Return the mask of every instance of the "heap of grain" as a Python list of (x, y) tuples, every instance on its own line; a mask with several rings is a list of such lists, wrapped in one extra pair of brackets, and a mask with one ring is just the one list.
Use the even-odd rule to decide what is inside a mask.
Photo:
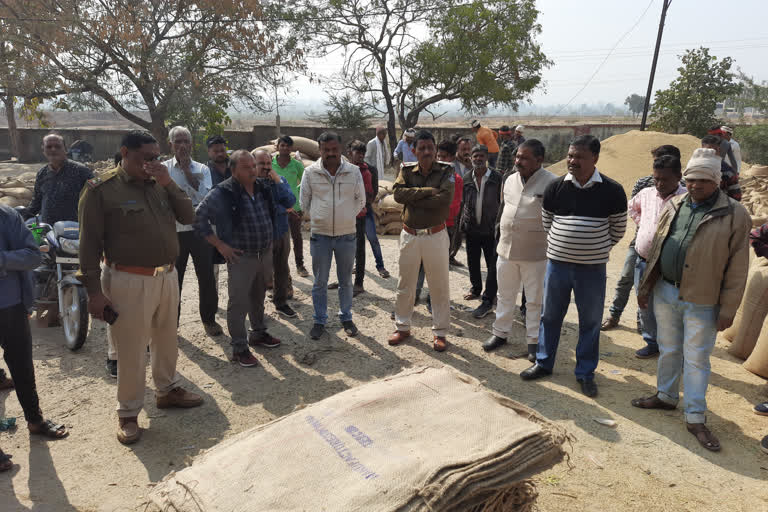
[[(695, 149), (701, 146), (700, 139), (689, 135), (680, 135), (649, 131), (632, 130), (624, 134), (616, 135), (601, 141), (601, 151), (597, 167), (601, 173), (619, 182), (625, 189), (629, 193), (637, 179), (652, 174), (653, 158), (650, 151), (659, 146), (667, 144), (677, 146), (680, 150), (683, 169)], [(549, 167), (553, 173), (560, 175), (567, 173), (567, 163), (565, 159)]]

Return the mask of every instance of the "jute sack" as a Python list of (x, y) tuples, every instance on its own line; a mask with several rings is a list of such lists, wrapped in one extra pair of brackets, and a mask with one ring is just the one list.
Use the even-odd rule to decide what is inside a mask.
[(27, 200), (20, 199), (10, 196), (4, 196), (0, 198), (0, 204), (2, 204), (14, 208), (18, 206), (25, 206), (30, 202)]
[(398, 213), (403, 211), (404, 205), (395, 201), (394, 196), (391, 194), (386, 196), (379, 202), (379, 206), (382, 211), (386, 213), (391, 213), (393, 212)]
[(397, 220), (384, 225), (383, 234), (389, 235), (398, 234), (402, 231), (403, 221)]
[(255, 148), (251, 151), (251, 154), (255, 154), (258, 151), (263, 150), (270, 154), (271, 155), (276, 152), (277, 152), (277, 147), (272, 144), (268, 144), (270, 145), (266, 145)]
[(727, 352), (741, 359), (746, 359), (753, 350), (760, 334), (763, 323), (768, 312), (768, 259), (760, 257), (756, 259), (750, 270), (747, 283), (742, 302), (738, 310), (732, 326), (724, 335), (733, 341)]
[[(291, 136), (294, 150), (298, 150), (304, 155), (309, 157), (309, 159), (316, 159), (320, 157), (319, 145), (316, 141), (303, 137), (295, 136)], [(275, 145), (277, 144), (277, 138), (269, 142)]]
[(768, 330), (763, 322), (763, 328), (760, 332), (757, 342), (746, 361), (743, 364), (745, 369), (755, 374), (768, 379)]
[(379, 221), (379, 223), (385, 226), (393, 222), (402, 222), (401, 217), (401, 213), (395, 212), (390, 212), (384, 214)]
[(383, 512), (388, 511), (531, 511), (537, 494), (530, 477), (561, 460), (566, 433), (531, 409), (486, 389), (475, 379), (448, 369), (417, 368), (342, 392), (296, 412), (228, 439), (200, 456), (190, 467), (168, 476), (150, 492), (145, 510), (157, 511), (234, 512), (259, 510), (280, 511), (310, 510)]
[(13, 188), (3, 188), (2, 191), (3, 195), (6, 196), (13, 197), (17, 199), (29, 201), (33, 198), (33, 191), (28, 189), (24, 187), (15, 187)]

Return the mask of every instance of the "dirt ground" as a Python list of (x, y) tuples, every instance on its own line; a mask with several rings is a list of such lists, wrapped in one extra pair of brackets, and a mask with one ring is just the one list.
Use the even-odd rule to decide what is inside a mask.
[[(312, 324), (311, 279), (296, 278), (294, 306), (300, 317), (290, 321), (277, 316), (271, 303), (267, 305), (269, 332), (283, 340), (281, 348), (256, 350), (261, 366), (247, 369), (229, 363), (228, 336), (206, 337), (198, 316), (194, 272), (188, 272), (182, 299), (178, 368), (188, 388), (203, 395), (206, 403), (196, 410), (157, 410), (150, 378), (140, 425), (147, 429), (140, 443), (127, 448), (116, 441), (115, 382), (105, 374), (106, 343), (104, 323), (94, 322), (85, 347), (75, 354), (64, 348), (61, 328), (32, 328), (38, 391), (45, 416), (65, 423), (72, 433), (66, 440), (47, 441), (29, 437), (15, 393), (0, 393), (0, 417), (17, 416), (18, 429), (0, 433), (0, 448), (14, 455), (15, 469), (0, 475), (0, 511), (123, 511), (137, 509), (155, 482), (190, 463), (196, 454), (237, 433), (354, 386), (417, 365), (446, 365), (479, 378), (489, 388), (532, 407), (573, 434), (568, 459), (537, 477), (542, 511), (768, 511), (768, 457), (759, 450), (758, 440), (768, 433), (768, 419), (751, 413), (752, 404), (768, 397), (764, 380), (742, 369), (740, 362), (726, 353), (727, 341), (719, 339), (712, 358), (708, 422), (723, 444), (722, 453), (707, 453), (685, 429), (681, 412), (644, 411), (630, 406), (629, 400), (654, 393), (656, 360), (637, 360), (632, 353), (643, 344), (634, 328), (636, 305), (632, 298), (619, 328), (601, 335), (601, 359), (597, 377), (600, 393), (596, 400), (583, 397), (573, 376), (574, 350), (578, 331), (575, 307), (571, 306), (563, 330), (559, 358), (552, 378), (523, 383), (517, 375), (530, 364), (521, 355), (525, 352), (523, 323), (518, 321), (510, 344), (489, 355), (480, 348), (495, 317), (475, 320), (469, 312), (476, 304), (460, 300), (469, 283), (466, 267), (451, 270), (453, 310), (449, 351), (441, 354), (432, 351), (429, 315), (422, 303), (414, 311), (414, 342), (392, 348), (385, 341), (393, 329), (390, 319), (398, 274), (396, 237), (381, 239), (386, 265), (393, 275), (387, 280), (367, 271), (364, 294), (354, 300), (354, 315), (361, 332), (357, 338), (347, 338), (332, 314), (327, 336), (316, 342), (305, 336)], [(606, 312), (624, 257), (630, 234), (612, 253), (607, 287)], [(220, 324), (225, 325), (226, 271), (220, 276)], [(336, 292), (329, 292), (329, 313), (338, 309)], [(616, 420), (615, 429), (596, 423), (596, 417)], [(374, 268), (368, 248), (367, 268)], [(305, 238), (305, 257), (309, 263), (308, 243)], [(452, 436), (461, 432), (444, 432), (439, 435)]]

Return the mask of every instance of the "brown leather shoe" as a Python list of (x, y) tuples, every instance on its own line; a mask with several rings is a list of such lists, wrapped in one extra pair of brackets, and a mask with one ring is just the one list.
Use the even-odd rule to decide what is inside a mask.
[(137, 416), (131, 417), (119, 417), (119, 425), (117, 433), (117, 438), (119, 442), (126, 445), (135, 443), (141, 438), (142, 430), (138, 425)]
[(444, 352), (447, 348), (448, 343), (446, 337), (442, 336), (434, 336), (433, 346), (434, 350), (440, 352)]
[(411, 336), (410, 331), (400, 331), (398, 330), (389, 338), (388, 343), (389, 345), (394, 346), (398, 345), (402, 343)]
[(610, 330), (616, 328), (619, 324), (619, 319), (613, 317), (609, 317), (602, 323), (601, 327), (601, 331), (605, 331)]
[(156, 401), (157, 408), (189, 408), (198, 406), (203, 403), (202, 397), (196, 394), (187, 391), (180, 387), (176, 387), (167, 394), (163, 396), (157, 396)]

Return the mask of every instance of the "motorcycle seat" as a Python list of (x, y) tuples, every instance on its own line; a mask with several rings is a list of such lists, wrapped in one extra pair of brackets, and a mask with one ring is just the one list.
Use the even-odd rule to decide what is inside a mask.
[(57, 238), (63, 238), (73, 240), (79, 240), (79, 223), (74, 221), (59, 221), (54, 224), (53, 228), (54, 234)]

